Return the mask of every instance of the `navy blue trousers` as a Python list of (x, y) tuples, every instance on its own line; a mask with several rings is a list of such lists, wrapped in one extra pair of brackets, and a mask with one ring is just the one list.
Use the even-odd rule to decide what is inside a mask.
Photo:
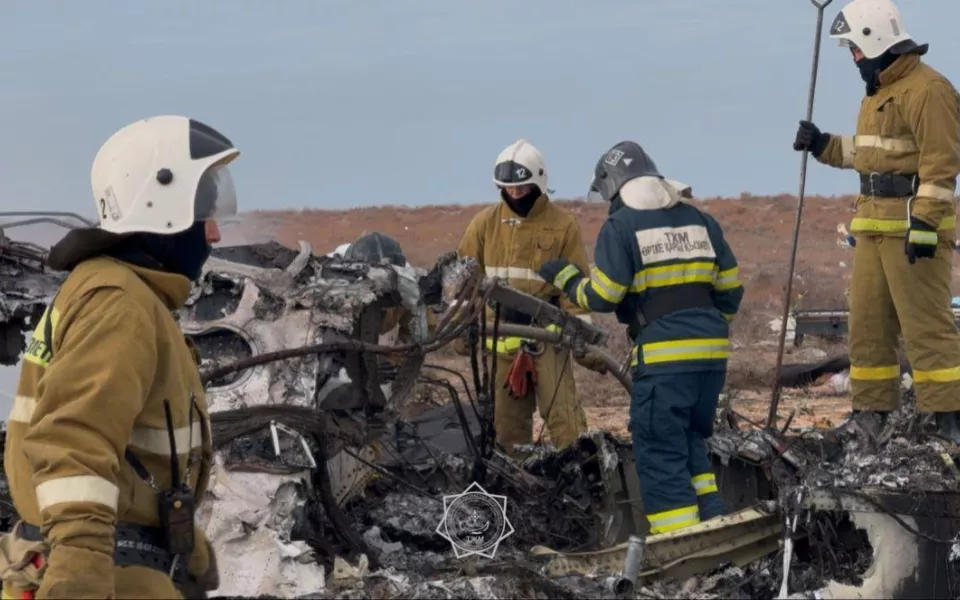
[(726, 370), (704, 370), (685, 373), (657, 374), (644, 373), (635, 378), (630, 413), (630, 428), (643, 501), (653, 534), (675, 530), (726, 514), (727, 510), (718, 490), (704, 440), (712, 435), (718, 399), (725, 381)]

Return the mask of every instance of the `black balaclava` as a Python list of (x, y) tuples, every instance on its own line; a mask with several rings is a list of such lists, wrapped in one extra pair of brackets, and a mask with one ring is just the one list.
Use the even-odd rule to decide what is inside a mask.
[(500, 193), (501, 197), (515, 213), (521, 217), (526, 218), (537, 200), (543, 193), (538, 186), (534, 185), (529, 193), (516, 200), (506, 194), (505, 190), (501, 188)]
[(895, 54), (889, 50), (879, 56), (871, 59), (864, 57), (856, 64), (863, 80), (866, 84), (866, 95), (871, 96), (876, 94), (879, 84), (879, 75), (887, 68), (901, 55)]
[(204, 264), (212, 252), (212, 247), (206, 240), (205, 221), (198, 221), (185, 231), (174, 234), (137, 233), (129, 236), (116, 245), (103, 252), (109, 256), (138, 266), (182, 275), (193, 281), (199, 279)]

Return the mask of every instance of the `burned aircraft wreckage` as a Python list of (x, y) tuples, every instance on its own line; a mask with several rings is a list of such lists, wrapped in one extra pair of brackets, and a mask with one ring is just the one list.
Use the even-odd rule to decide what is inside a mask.
[[(217, 452), (209, 493), (198, 519), (217, 551), (221, 586), (213, 595), (227, 597), (340, 597), (501, 598), (518, 597), (960, 598), (960, 476), (957, 447), (929, 433), (928, 423), (913, 411), (910, 397), (877, 436), (850, 422), (832, 430), (765, 429), (728, 408), (721, 413), (710, 447), (720, 486), (733, 514), (672, 533), (648, 536), (629, 440), (594, 431), (562, 451), (539, 446), (512, 460), (494, 447), (489, 390), (493, 367), (477, 349), (487, 335), (522, 334), (582, 351), (588, 345), (602, 346), (606, 333), (482, 276), (471, 263), (444, 256), (434, 270), (344, 262), (340, 257), (317, 256), (305, 242), (296, 251), (273, 243), (216, 249), (179, 320), (200, 351)], [(34, 324), (64, 275), (44, 268), (45, 249), (0, 235), (0, 363), (15, 365)], [(457, 558), (449, 540), (490, 526), (476, 510), (466, 512), (449, 531), (450, 508), (443, 497), (464, 493), (475, 481), (488, 493), (505, 497), (511, 534), (500, 541), (493, 558)], [(430, 354), (462, 334), (472, 339), (471, 370), (465, 374), (429, 362)], [(534, 316), (539, 325), (560, 324), (560, 333), (481, 319), (487, 306), (505, 305)], [(381, 329), (390, 309), (409, 311), (412, 340), (381, 346)], [(5, 496), (0, 525), (10, 527), (17, 517)], [(627, 389), (631, 381), (617, 360), (609, 359), (612, 370)], [(449, 399), (424, 406), (418, 395)]]

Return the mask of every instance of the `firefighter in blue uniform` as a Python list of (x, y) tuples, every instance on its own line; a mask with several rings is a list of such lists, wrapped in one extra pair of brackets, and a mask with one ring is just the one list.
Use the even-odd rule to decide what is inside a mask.
[(610, 203), (609, 216), (599, 234), (595, 251), (595, 265), (589, 276), (562, 259), (550, 260), (538, 273), (588, 311), (615, 312), (619, 322), (626, 324), (637, 355), (630, 414), (630, 427), (643, 499), (652, 534), (674, 531), (727, 513), (707, 453), (705, 439), (712, 435), (718, 398), (724, 384), (729, 353), (729, 323), (738, 310), (744, 291), (739, 279), (737, 263), (717, 221), (683, 200), (684, 186), (664, 178), (646, 152), (635, 142), (621, 142), (608, 151), (597, 163), (590, 195)]

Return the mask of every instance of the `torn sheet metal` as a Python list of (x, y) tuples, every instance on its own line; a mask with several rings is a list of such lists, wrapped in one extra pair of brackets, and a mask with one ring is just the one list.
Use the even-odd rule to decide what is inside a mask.
[(324, 589), (324, 571), (305, 542), (293, 540), (291, 534), (306, 501), (309, 471), (282, 475), (258, 472), (227, 471), (219, 457), (212, 475), (208, 498), (198, 515), (198, 523), (213, 544), (217, 558), (221, 585), (213, 594), (229, 596), (279, 595), (285, 597), (297, 597)]
[[(419, 297), (419, 271), (411, 267), (379, 266), (344, 262), (338, 257), (316, 257), (304, 242), (296, 252), (274, 243), (226, 248), (214, 251), (179, 318), (182, 328), (198, 347), (203, 366), (227, 363), (264, 353), (351, 337), (377, 343), (385, 309), (400, 306), (414, 314), (415, 336), (426, 337), (426, 311)], [(324, 569), (302, 538), (315, 503), (312, 444), (293, 427), (272, 422), (258, 432), (240, 436), (218, 451), (210, 495), (200, 520), (219, 558), (222, 584), (216, 594), (294, 597), (324, 589)], [(394, 395), (392, 376), (377, 356), (352, 351), (264, 364), (215, 381), (206, 388), (211, 413), (268, 405), (287, 405), (322, 409), (326, 419), (323, 455), (332, 456), (325, 465), (335, 503), (341, 506), (369, 485), (375, 472), (366, 464), (378, 460), (377, 446), (360, 447), (343, 442), (363, 437), (370, 407), (385, 411)]]

